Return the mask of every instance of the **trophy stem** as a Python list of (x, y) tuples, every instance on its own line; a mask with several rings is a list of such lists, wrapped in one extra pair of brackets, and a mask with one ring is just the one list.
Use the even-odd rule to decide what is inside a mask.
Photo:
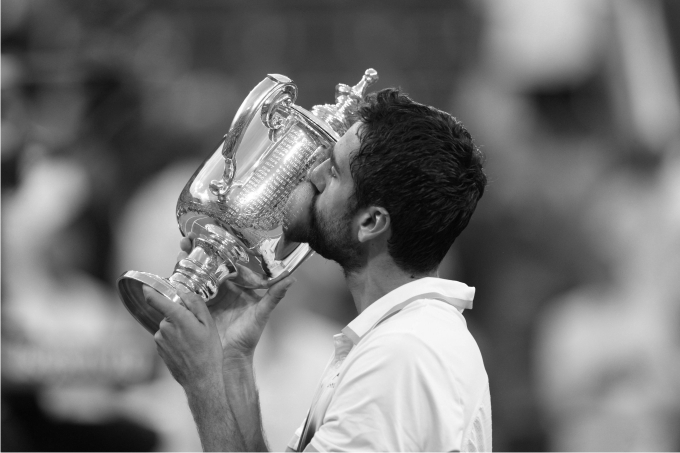
[(205, 228), (208, 232), (194, 240), (194, 247), (189, 255), (176, 264), (174, 273), (167, 279), (146, 272), (128, 271), (117, 280), (119, 292), (127, 309), (147, 330), (153, 334), (157, 331), (164, 316), (147, 304), (143, 291), (143, 284), (151, 287), (170, 300), (175, 303), (181, 303), (181, 299), (178, 294), (178, 289), (180, 285), (203, 298), (206, 302), (214, 297), (217, 293), (220, 283), (229, 278), (234, 278), (238, 273), (234, 263), (247, 257), (241, 246), (237, 244), (233, 236), (215, 225), (209, 225)]
[(168, 280), (172, 285), (181, 284), (207, 301), (213, 298), (217, 292), (220, 283), (227, 278), (236, 276), (237, 270), (233, 263), (238, 259), (237, 255), (240, 248), (231, 236), (222, 230), (222, 234), (216, 234), (215, 229), (203, 237), (195, 238), (195, 246), (187, 257), (179, 261), (172, 276)]

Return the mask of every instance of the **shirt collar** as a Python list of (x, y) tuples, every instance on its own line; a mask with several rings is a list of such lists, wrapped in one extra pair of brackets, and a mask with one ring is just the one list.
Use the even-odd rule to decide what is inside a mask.
[(413, 301), (421, 299), (434, 299), (443, 301), (455, 307), (461, 312), (465, 309), (471, 309), (475, 292), (475, 288), (460, 282), (431, 277), (426, 277), (400, 286), (377, 300), (369, 306), (342, 330), (343, 334), (350, 338), (355, 345), (374, 327), (382, 320), (400, 310)]

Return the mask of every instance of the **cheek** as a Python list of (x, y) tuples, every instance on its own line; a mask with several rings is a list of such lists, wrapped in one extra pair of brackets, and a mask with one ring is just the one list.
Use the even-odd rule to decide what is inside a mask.
[(338, 200), (334, 196), (331, 190), (326, 190), (318, 194), (313, 201), (314, 205), (313, 208), (319, 213), (323, 213), (327, 217), (331, 216), (338, 208)]
[(340, 185), (335, 186), (331, 183), (324, 192), (319, 195), (319, 206), (331, 211), (339, 213), (344, 212), (348, 206), (351, 194)]

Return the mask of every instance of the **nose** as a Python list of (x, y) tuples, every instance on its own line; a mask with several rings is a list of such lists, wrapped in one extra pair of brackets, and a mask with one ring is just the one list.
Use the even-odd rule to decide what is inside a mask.
[(326, 186), (326, 181), (325, 174), (329, 171), (328, 167), (330, 164), (330, 159), (326, 158), (310, 170), (309, 180), (316, 188), (319, 192), (323, 192)]
[(325, 183), (324, 172), (330, 170), (326, 167), (330, 164), (330, 155), (331, 149), (329, 147), (319, 146), (314, 154), (315, 158), (315, 162), (308, 171), (307, 177), (310, 182), (315, 185), (315, 186), (320, 193), (325, 189)]

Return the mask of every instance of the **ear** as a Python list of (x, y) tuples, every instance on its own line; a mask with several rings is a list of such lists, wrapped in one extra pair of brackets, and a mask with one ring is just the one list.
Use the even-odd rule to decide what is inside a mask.
[(391, 227), (391, 222), (389, 214), (386, 209), (381, 207), (371, 206), (361, 211), (358, 217), (359, 224), (358, 235), (358, 240), (361, 242), (368, 242), (389, 231)]

